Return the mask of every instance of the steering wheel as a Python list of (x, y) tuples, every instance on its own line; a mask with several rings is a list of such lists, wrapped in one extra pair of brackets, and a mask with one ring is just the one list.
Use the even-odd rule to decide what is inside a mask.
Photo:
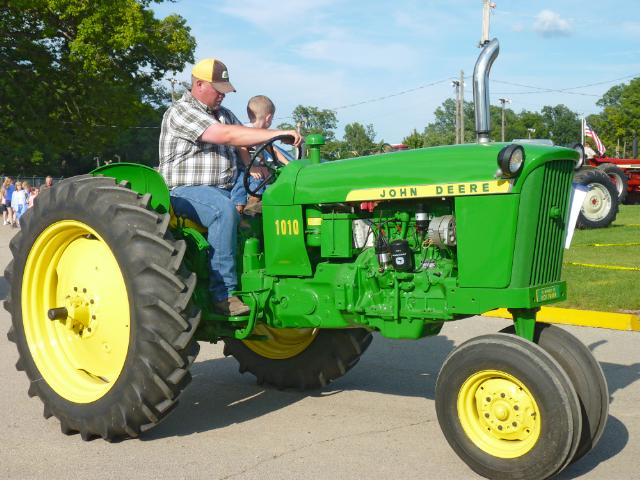
[[(260, 198), (263, 195), (259, 193), (265, 185), (272, 183), (279, 168), (285, 165), (278, 160), (274, 146), (275, 141), (286, 140), (293, 141), (294, 137), (290, 135), (280, 135), (272, 138), (256, 149), (252, 156), (249, 164), (245, 169), (243, 183), (248, 194)], [(249, 183), (251, 168), (259, 163), (261, 154), (266, 151), (270, 155), (272, 160), (263, 162), (263, 165), (269, 170), (269, 174), (264, 178), (254, 190), (251, 190)], [(295, 153), (295, 159), (300, 159), (302, 156), (302, 146), (297, 146)]]

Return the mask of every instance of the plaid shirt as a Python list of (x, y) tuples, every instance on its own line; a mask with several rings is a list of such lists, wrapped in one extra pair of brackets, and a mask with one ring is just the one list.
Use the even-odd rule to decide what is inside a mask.
[(185, 185), (209, 185), (231, 190), (236, 176), (237, 166), (240, 158), (236, 147), (206, 143), (198, 140), (207, 128), (215, 123), (243, 125), (229, 109), (221, 107), (215, 112), (193, 97), (190, 92), (186, 92), (181, 99), (174, 103), (164, 114), (161, 129), (159, 144), (159, 171), (163, 176), (169, 188)]

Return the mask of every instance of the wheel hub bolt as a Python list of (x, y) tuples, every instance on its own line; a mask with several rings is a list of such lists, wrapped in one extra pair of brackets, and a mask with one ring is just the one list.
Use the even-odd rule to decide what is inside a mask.
[(48, 310), (47, 315), (50, 320), (66, 320), (68, 316), (68, 310), (64, 307), (59, 307), (57, 308), (52, 308)]

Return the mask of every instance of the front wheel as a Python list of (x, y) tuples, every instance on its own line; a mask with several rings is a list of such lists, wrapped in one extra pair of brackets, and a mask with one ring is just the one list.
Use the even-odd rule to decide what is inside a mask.
[(579, 184), (586, 186), (588, 190), (577, 220), (577, 227), (582, 229), (589, 228), (603, 228), (608, 226), (615, 220), (618, 210), (618, 193), (611, 179), (603, 172), (595, 168), (585, 167), (575, 174), (574, 181)]
[[(554, 358), (566, 372), (571, 380), (580, 401), (583, 425), (582, 434), (578, 448), (570, 463), (574, 463), (595, 447), (602, 436), (608, 418), (609, 400), (609, 394), (606, 379), (601, 367), (589, 349), (573, 335), (557, 326), (545, 324), (536, 324), (534, 336), (534, 341)], [(501, 330), (502, 333), (515, 334), (514, 325)]]
[(439, 424), (449, 444), (465, 463), (478, 474), (493, 479), (545, 479), (561, 471), (574, 456), (580, 439), (582, 424), (578, 397), (567, 374), (551, 356), (534, 343), (507, 334), (493, 334), (474, 338), (457, 347), (447, 358), (438, 376), (436, 387), (436, 408)]
[(623, 170), (616, 165), (611, 163), (605, 163), (598, 166), (597, 168), (609, 176), (616, 189), (619, 203), (624, 203), (628, 195), (628, 179)]
[(188, 370), (198, 351), (194, 336), (200, 316), (190, 301), (196, 278), (183, 268), (184, 242), (174, 240), (168, 230), (168, 215), (158, 214), (149, 207), (150, 196), (141, 196), (107, 178), (82, 176), (68, 179), (41, 193), (36, 200), (36, 205), (21, 218), (21, 231), (10, 243), (14, 258), (4, 273), (11, 286), (5, 307), (12, 315), (12, 324), (8, 337), (17, 344), (19, 354), (18, 369), (25, 371), (30, 381), (29, 396), (39, 396), (44, 405), (44, 417), (58, 417), (63, 432), (69, 434), (79, 432), (85, 441), (98, 435), (108, 440), (137, 436), (163, 419), (177, 405), (177, 398), (191, 378)]

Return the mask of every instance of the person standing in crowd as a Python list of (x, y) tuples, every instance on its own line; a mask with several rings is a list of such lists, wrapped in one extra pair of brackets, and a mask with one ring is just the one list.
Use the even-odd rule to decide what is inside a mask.
[(3, 225), (7, 225), (7, 211), (5, 195), (6, 189), (8, 182), (8, 177), (6, 177), (2, 184), (1, 186), (0, 184), (0, 211), (2, 212), (3, 218)]
[(15, 183), (15, 190), (12, 195), (11, 204), (14, 214), (12, 225), (15, 228), (19, 227), (19, 218), (23, 215), (27, 208), (27, 192), (23, 188), (22, 182), (19, 181)]
[(11, 202), (15, 187), (13, 179), (10, 177), (6, 177), (3, 183), (4, 191), (4, 199), (5, 201), (6, 217), (3, 212), (3, 218), (6, 223), (4, 225), (13, 225), (14, 219), (14, 213)]
[(28, 207), (26, 208), (32, 208), (34, 204), (35, 198), (38, 196), (39, 192), (39, 188), (37, 187), (31, 187), (31, 192), (28, 197)]
[(209, 58), (196, 63), (192, 70), (191, 88), (165, 112), (161, 127), (159, 146), (159, 170), (171, 191), (171, 204), (176, 215), (187, 217), (200, 223), (208, 230), (207, 238), (211, 246), (210, 263), (210, 289), (214, 311), (223, 315), (243, 315), (249, 313), (249, 307), (233, 294), (238, 285), (235, 261), (237, 234), (240, 216), (231, 198), (231, 191), (237, 178), (239, 163), (247, 165), (249, 158), (247, 147), (263, 143), (277, 135), (289, 135), (296, 146), (303, 140), (295, 130), (273, 130), (245, 127), (231, 111), (221, 106), (226, 94), (236, 91), (230, 82), (227, 66), (217, 59)]
[(44, 185), (41, 186), (41, 188), (51, 188), (49, 187), (53, 186), (53, 179), (51, 176), (47, 176), (45, 179), (45, 181)]

